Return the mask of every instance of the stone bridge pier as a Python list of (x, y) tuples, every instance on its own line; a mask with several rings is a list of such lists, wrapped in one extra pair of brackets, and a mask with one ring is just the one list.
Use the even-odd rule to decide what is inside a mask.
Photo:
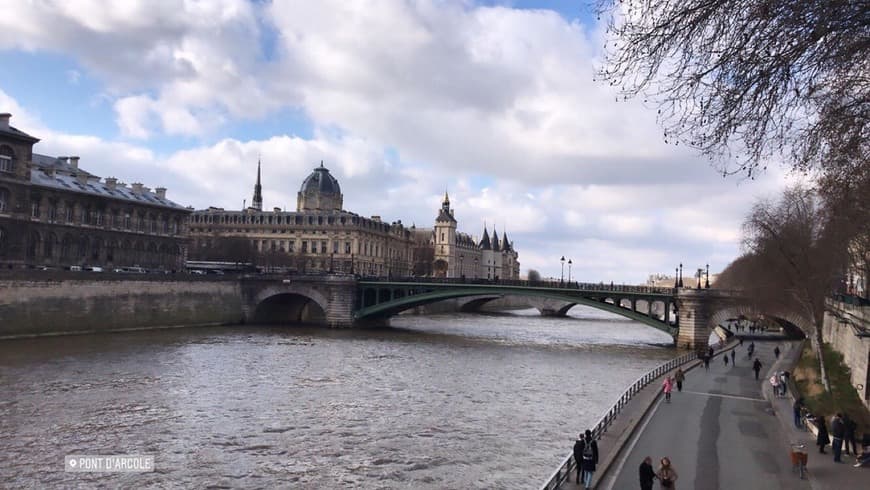
[(331, 327), (343, 328), (352, 327), (354, 323), (353, 313), (358, 281), (353, 276), (341, 274), (284, 276), (279, 278), (264, 276), (252, 276), (240, 280), (244, 323), (280, 322), (299, 322), (320, 324)]
[(714, 289), (703, 289), (681, 288), (677, 291), (676, 302), (678, 311), (679, 331), (676, 341), (678, 348), (693, 349), (705, 349), (708, 345), (708, 339), (715, 326), (714, 317), (718, 310), (728, 305), (731, 295), (726, 291)]

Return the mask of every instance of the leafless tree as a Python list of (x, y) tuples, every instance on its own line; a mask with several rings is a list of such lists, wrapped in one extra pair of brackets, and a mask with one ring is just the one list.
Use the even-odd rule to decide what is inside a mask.
[(773, 157), (784, 157), (794, 169), (842, 176), (867, 165), (870, 134), (870, 1), (858, 0), (597, 0), (598, 13), (609, 17), (605, 59), (598, 76), (621, 89), (626, 97), (639, 96), (657, 107), (666, 142), (688, 144), (712, 158), (723, 175), (739, 173), (751, 177)]
[(822, 322), (826, 299), (842, 278), (841, 272), (848, 260), (846, 240), (850, 234), (841, 232), (839, 221), (833, 218), (821, 199), (812, 191), (802, 187), (793, 187), (786, 190), (778, 200), (762, 200), (756, 203), (744, 223), (744, 246), (746, 253), (723, 271), (719, 281), (722, 286), (743, 289), (752, 306), (760, 311), (781, 310), (792, 311), (802, 316), (813, 329), (807, 333), (819, 358), (823, 382), (827, 385), (824, 365), (820, 354)]
[(529, 269), (527, 275), (528, 280), (532, 282), (537, 282), (541, 281), (541, 276), (540, 272), (534, 269)]

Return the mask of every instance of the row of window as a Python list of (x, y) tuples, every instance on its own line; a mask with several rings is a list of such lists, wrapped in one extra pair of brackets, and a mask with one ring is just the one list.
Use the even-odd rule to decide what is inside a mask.
[(191, 222), (195, 224), (219, 224), (223, 225), (230, 224), (273, 225), (309, 225), (313, 226), (332, 225), (361, 225), (365, 228), (374, 229), (385, 232), (390, 231), (391, 225), (351, 216), (287, 215), (255, 214), (234, 214), (228, 215), (206, 214), (194, 214), (191, 218)]
[[(76, 218), (79, 218), (78, 223), (83, 225), (98, 226), (107, 226), (112, 228), (156, 234), (177, 235), (181, 229), (181, 218), (170, 219), (162, 215), (156, 216), (150, 213), (127, 211), (114, 210), (110, 213), (106, 213), (102, 210), (88, 207), (81, 207), (77, 214), (77, 205), (69, 202), (66, 206), (61, 207), (54, 203), (44, 206), (36, 199), (31, 204), (30, 214), (32, 219), (43, 220), (54, 223), (76, 224)], [(5, 212), (10, 209), (10, 194), (8, 189), (0, 188), (0, 212)]]

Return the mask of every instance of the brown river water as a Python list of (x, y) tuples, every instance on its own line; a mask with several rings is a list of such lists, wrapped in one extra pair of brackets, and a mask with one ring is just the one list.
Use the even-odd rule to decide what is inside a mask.
[[(586, 307), (575, 307), (566, 319), (542, 318), (532, 309), (500, 314), (454, 314), (394, 317), (391, 328), (340, 330), (295, 326), (245, 326), (159, 330), (0, 341), (0, 488), (362, 488), (385, 489), (428, 488), (538, 488), (568, 453), (578, 431), (592, 426), (628, 385), (651, 368), (675, 355), (666, 333)], [(72, 454), (153, 454), (156, 471), (144, 473), (65, 473), (64, 456)]]

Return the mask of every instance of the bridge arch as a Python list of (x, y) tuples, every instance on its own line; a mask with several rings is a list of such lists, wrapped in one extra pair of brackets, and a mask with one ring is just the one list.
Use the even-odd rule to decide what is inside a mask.
[(754, 318), (772, 318), (781, 326), (787, 335), (794, 337), (809, 336), (813, 330), (813, 324), (808, 321), (802, 316), (793, 312), (789, 312), (776, 309), (770, 310), (760, 310), (748, 305), (731, 305), (717, 309), (711, 317), (711, 328), (720, 325), (724, 326), (729, 323), (730, 319), (743, 317), (751, 319)]
[(305, 287), (290, 284), (286, 285), (269, 287), (259, 292), (254, 299), (249, 322), (254, 323), (266, 323), (289, 324), (294, 323), (317, 324), (321, 325), (326, 324), (327, 299), (319, 291)]

